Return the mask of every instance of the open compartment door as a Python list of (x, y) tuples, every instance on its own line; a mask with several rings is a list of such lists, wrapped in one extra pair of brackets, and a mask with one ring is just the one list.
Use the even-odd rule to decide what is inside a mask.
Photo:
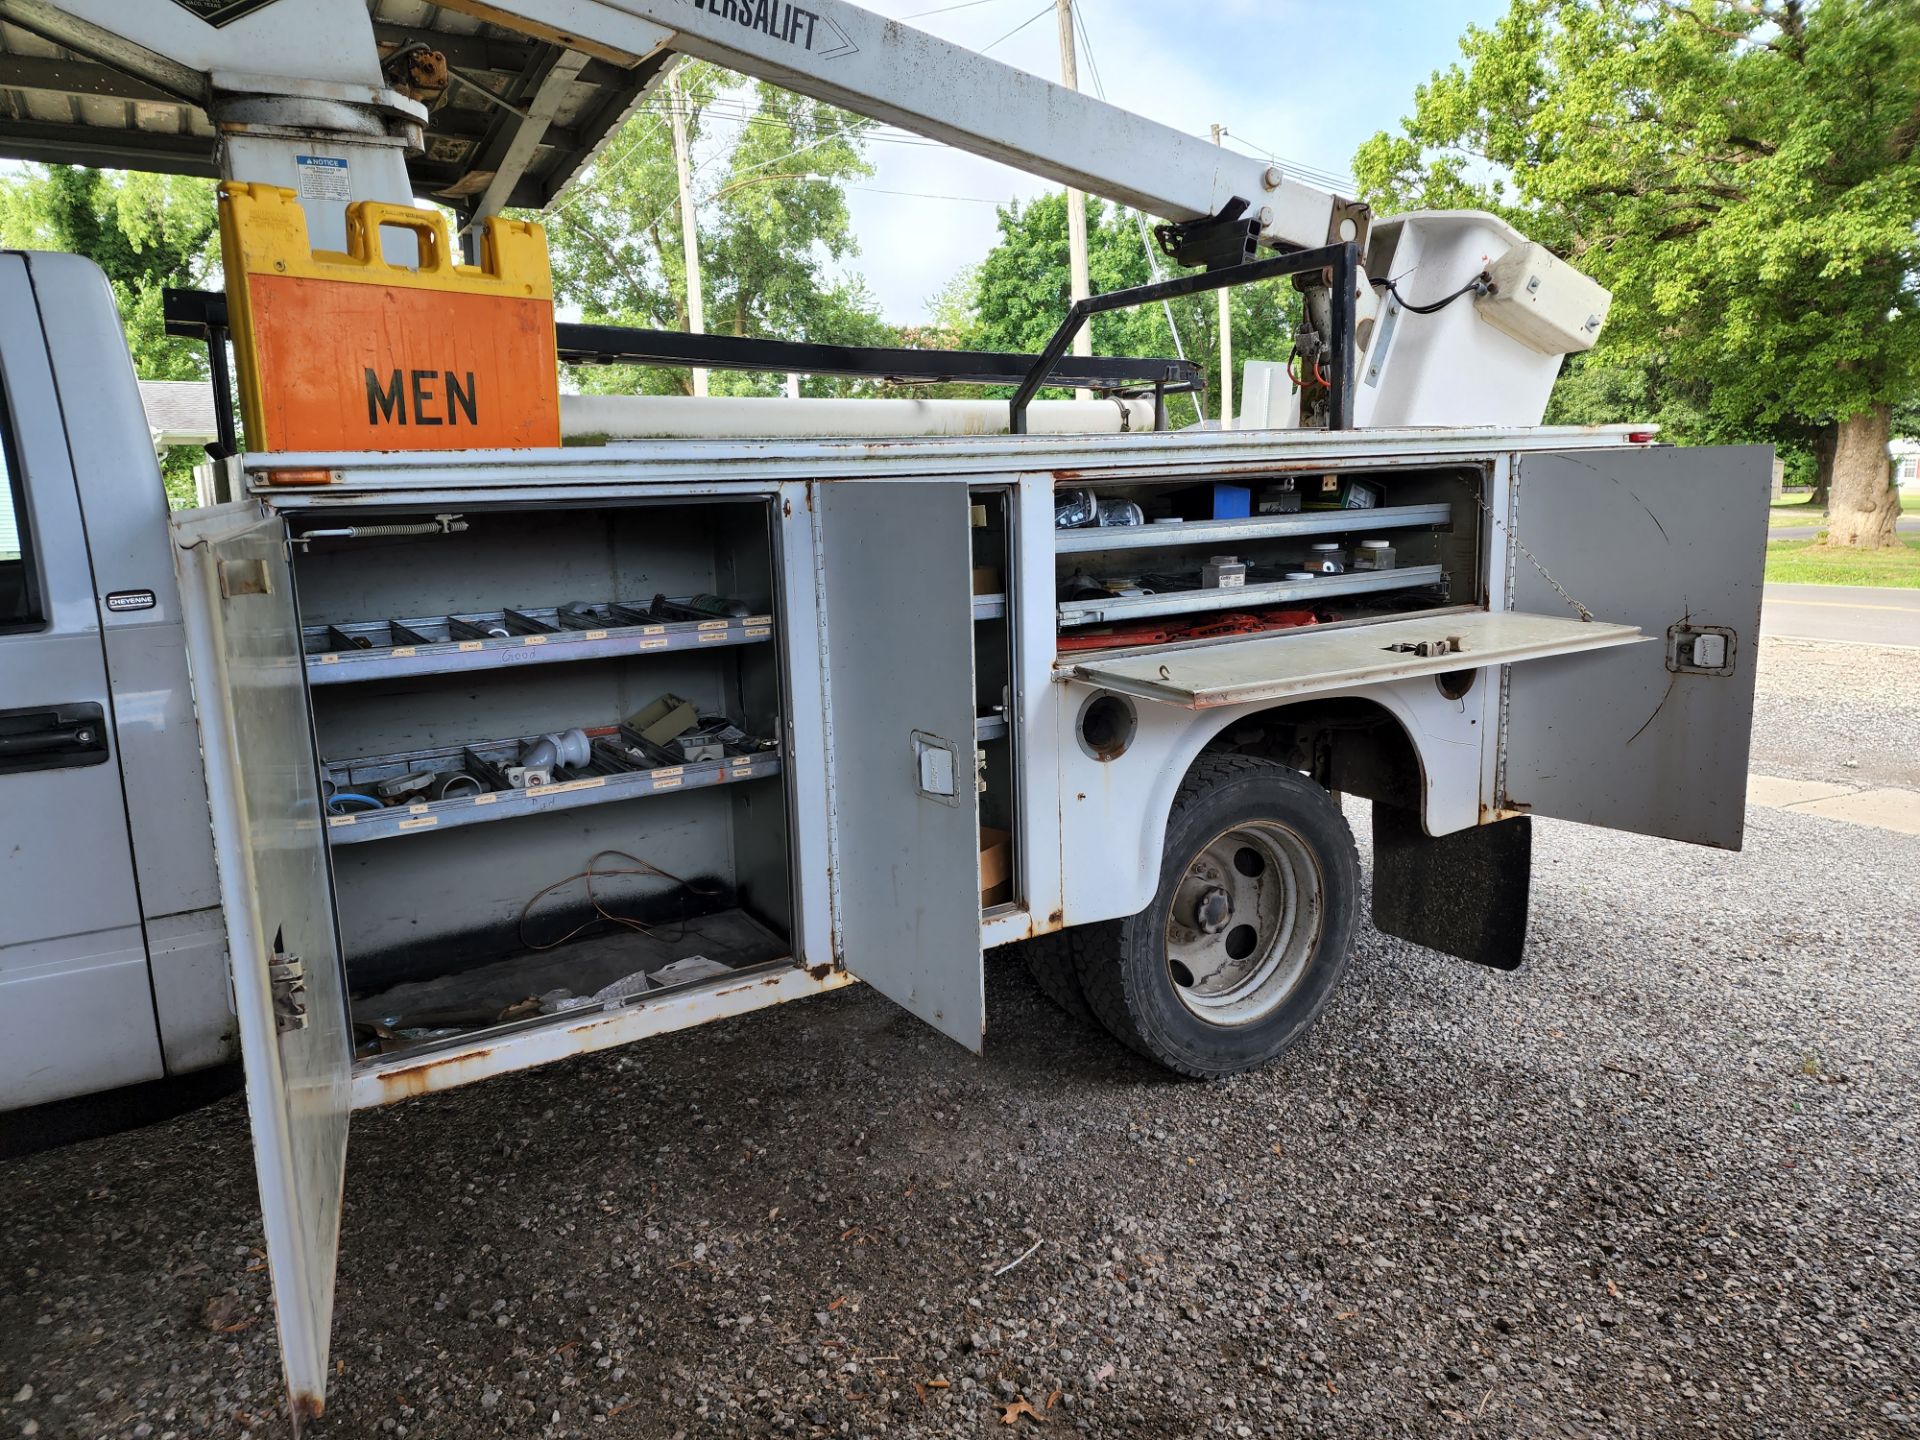
[(1532, 453), (1519, 458), (1509, 548), (1509, 609), (1544, 615), (1567, 615), (1571, 596), (1599, 621), (1635, 625), (1658, 642), (1514, 667), (1509, 673), (1499, 786), (1503, 808), (1735, 850), (1742, 839), (1772, 459), (1770, 447), (1662, 448)]
[(351, 1044), (301, 648), (283, 525), (248, 501), (176, 516), (175, 550), (205, 765), (266, 1242), (282, 1353), (295, 1429), (323, 1410), (348, 1123)]
[(978, 789), (975, 735), (969, 494), (965, 482), (820, 483), (814, 490), (826, 686), (836, 953), (849, 971), (950, 1037), (978, 1052), (986, 1013), (980, 935)]

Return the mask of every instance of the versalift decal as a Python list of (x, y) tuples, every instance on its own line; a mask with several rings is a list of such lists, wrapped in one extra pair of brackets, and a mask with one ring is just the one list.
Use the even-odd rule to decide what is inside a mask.
[(833, 19), (800, 5), (779, 0), (681, 0), (694, 9), (794, 46), (822, 59), (834, 58), (857, 52), (858, 47)]

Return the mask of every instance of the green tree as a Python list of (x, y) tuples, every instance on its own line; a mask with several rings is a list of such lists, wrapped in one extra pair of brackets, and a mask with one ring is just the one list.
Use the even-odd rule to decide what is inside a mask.
[[(998, 211), (999, 241), (979, 265), (961, 276), (935, 299), (934, 314), (950, 329), (958, 312), (971, 316), (962, 343), (979, 348), (1032, 352), (1045, 346), (1071, 306), (1065, 194), (1052, 193)], [(1090, 290), (1096, 295), (1153, 281), (1139, 217), (1132, 211), (1088, 199), (1088, 254)], [(1293, 290), (1281, 281), (1235, 288), (1230, 295), (1235, 364), (1251, 359), (1285, 360), (1291, 350)], [(1155, 356), (1177, 353), (1166, 307), (1155, 305), (1093, 316), (1091, 324), (1095, 354)], [(1172, 321), (1187, 357), (1201, 366), (1210, 388), (1203, 402), (1205, 416), (1218, 419), (1220, 404), (1218, 302), (1214, 293), (1171, 301)], [(1158, 263), (1162, 279), (1186, 272), (1162, 256)], [(1185, 402), (1170, 401), (1176, 422)]]
[(1604, 370), (1675, 404), (1676, 433), (1696, 438), (1741, 435), (1809, 446), (1831, 473), (1831, 543), (1874, 547), (1891, 543), (1898, 504), (1886, 451), (1895, 408), (1920, 392), (1920, 152), (1920, 7), (1907, 0), (1518, 0), (1492, 29), (1468, 28), (1458, 63), (1417, 89), (1413, 117), (1362, 145), (1354, 164), (1364, 192), (1381, 209), (1464, 206), (1494, 209), (1614, 290), (1614, 311), (1600, 345), (1575, 373), (1588, 390)]
[[(206, 378), (208, 370), (203, 346), (166, 336), (161, 305), (165, 287), (197, 287), (209, 284), (219, 269), (216, 209), (212, 181), (139, 172), (114, 172), (57, 166), (30, 166), (0, 182), (0, 245), (70, 252), (89, 258), (103, 269), (114, 294), (138, 376), (144, 379), (191, 380)], [(198, 447), (173, 447), (161, 458), (169, 496), (175, 505), (193, 502), (192, 467), (206, 457)]]
[[(833, 273), (857, 254), (843, 186), (872, 172), (864, 156), (864, 136), (872, 122), (765, 84), (754, 84), (742, 102), (740, 78), (701, 63), (682, 73), (691, 143), (700, 159), (694, 175), (705, 308), (709, 331), (731, 335), (855, 344), (893, 342), (861, 280)], [(686, 274), (666, 90), (610, 139), (602, 159), (543, 219), (548, 228), (558, 298), (598, 322), (682, 330), (688, 325)], [(691, 394), (691, 372), (650, 367), (594, 367), (576, 372), (582, 389), (602, 393)], [(775, 394), (784, 386), (784, 376), (714, 371), (709, 384), (715, 394)], [(864, 388), (850, 382), (809, 376), (805, 394), (846, 394)]]

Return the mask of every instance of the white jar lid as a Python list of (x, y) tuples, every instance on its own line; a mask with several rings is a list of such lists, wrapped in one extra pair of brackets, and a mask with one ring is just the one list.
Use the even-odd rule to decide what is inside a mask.
[(1304, 581), (1316, 579), (1316, 575), (1310, 572), (1287, 572), (1285, 578), (1289, 581)]
[(1337, 542), (1320, 542), (1312, 544), (1310, 548), (1315, 551), (1330, 552), (1337, 552), (1343, 547)]
[(1236, 565), (1240, 563), (1237, 557), (1232, 555), (1214, 555), (1209, 558), (1209, 563), (1216, 566)]
[(1390, 547), (1391, 541), (1384, 539), (1367, 539), (1360, 542), (1362, 547), (1368, 549), (1384, 550)]

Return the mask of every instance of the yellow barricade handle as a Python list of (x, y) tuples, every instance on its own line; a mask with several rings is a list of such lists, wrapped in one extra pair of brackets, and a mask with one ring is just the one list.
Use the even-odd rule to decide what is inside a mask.
[[(417, 237), (422, 261), (417, 268), (421, 274), (441, 274), (454, 268), (445, 217), (438, 212), (392, 203), (368, 200), (351, 203), (347, 208), (346, 222), (348, 253), (353, 262), (365, 265), (385, 264), (379, 243), (379, 233), (384, 227), (410, 231)], [(397, 270), (415, 267), (391, 266)]]

